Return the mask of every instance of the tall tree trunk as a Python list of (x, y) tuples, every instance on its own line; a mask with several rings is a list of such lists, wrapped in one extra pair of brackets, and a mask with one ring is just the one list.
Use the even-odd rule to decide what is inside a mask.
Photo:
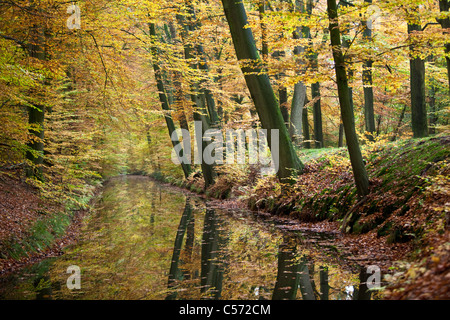
[(313, 83), (311, 86), (312, 93), (312, 97), (314, 101), (313, 108), (314, 133), (315, 147), (318, 148), (323, 148), (324, 146), (322, 118), (321, 108), (320, 89), (320, 83), (316, 82), (318, 83)]
[[(311, 144), (310, 140), (311, 140), (309, 124), (308, 117), (308, 110), (305, 106), (302, 110), (302, 129), (304, 140), (304, 146), (306, 149), (310, 149), (311, 148)], [(306, 102), (305, 105), (308, 103), (307, 97), (305, 101)]]
[(288, 97), (287, 88), (286, 87), (282, 87), (278, 89), (279, 96), (279, 100), (280, 108), (285, 124), (288, 125), (289, 123), (289, 116), (288, 101)]
[(406, 111), (406, 105), (403, 106), (405, 107), (403, 107), (397, 123), (397, 125), (394, 130), (393, 135), (391, 139), (391, 141), (395, 141), (397, 137), (398, 133), (400, 129), (401, 124), (404, 118)]
[[(321, 102), (320, 83), (316, 82), (311, 85), (311, 92), (312, 100), (314, 101), (313, 106), (314, 135), (315, 143), (315, 148), (320, 148), (324, 147), (323, 132), (323, 128), (321, 106)], [(312, 69), (316, 72), (318, 72), (318, 56), (317, 52), (311, 52), (309, 58)], [(309, 16), (312, 16), (312, 12), (314, 5), (314, 0), (307, 0), (306, 10)], [(305, 33), (309, 39), (310, 45), (312, 45), (312, 38), (309, 26), (305, 28), (304, 34)]]
[[(279, 130), (279, 141), (273, 141), (278, 143), (280, 155), (277, 175), (282, 182), (288, 182), (293, 183), (291, 176), (303, 170), (303, 165), (296, 154), (294, 149), (282, 116), (272, 87), (267, 73), (263, 70), (261, 58), (259, 56), (251, 29), (248, 26), (248, 21), (244, 6), (242, 1), (228, 0), (222, 0), (224, 10), (228, 23), (237, 57), (239, 61), (245, 60), (246, 64), (241, 66), (247, 85), (259, 116), (263, 129), (267, 129), (269, 147), (273, 146), (271, 129), (275, 129)], [(252, 65), (249, 65), (249, 60)]]
[(306, 103), (307, 95), (307, 89), (305, 85), (301, 82), (296, 83), (294, 87), (294, 92), (292, 100), (291, 109), (290, 123), (289, 130), (289, 134), (293, 142), (298, 146), (302, 139), (302, 129), (303, 109)]
[(267, 27), (264, 21), (264, 17), (266, 8), (266, 1), (268, 0), (259, 0), (258, 8), (259, 10), (259, 16), (261, 28), (261, 43), (262, 41), (261, 48), (261, 52), (263, 61), (267, 63), (269, 51), (268, 47), (267, 34)]
[(360, 197), (366, 196), (369, 192), (369, 181), (359, 145), (358, 138), (355, 128), (355, 123), (348, 83), (345, 60), (342, 52), (341, 41), (341, 37), (339, 27), (336, 0), (327, 0), (327, 9), (330, 22), (329, 26), (331, 43), (333, 50), (333, 56), (335, 63), (336, 76), (341, 113), (345, 134), (357, 191)]
[[(445, 49), (447, 68), (449, 87), (449, 94), (450, 92), (450, 43), (446, 43), (448, 44), (445, 44)], [(447, 16), (445, 19), (438, 19), (438, 21), (441, 25), (444, 30), (444, 31), (448, 36), (450, 33), (450, 17)], [(448, 0), (439, 0), (439, 4), (440, 12), (443, 13), (448, 13), (450, 10), (450, 1)]]
[[(207, 96), (208, 94), (205, 89), (200, 87), (200, 83), (191, 83), (191, 99), (194, 105), (194, 111), (193, 113), (194, 121), (202, 123), (201, 132), (196, 132), (196, 135), (201, 136), (197, 141), (198, 152), (203, 155), (203, 152), (210, 143), (203, 139), (205, 132), (211, 128), (211, 122), (208, 115), (207, 104)], [(196, 22), (193, 20), (195, 16), (192, 5), (188, 4), (189, 16), (189, 21), (186, 20), (184, 15), (177, 15), (178, 21), (182, 29), (181, 35), (184, 40), (184, 50), (185, 58), (192, 61), (195, 61), (195, 56), (194, 52), (201, 54), (203, 53), (203, 49), (199, 43), (195, 48), (187, 41), (188, 33), (196, 28)], [(201, 161), (201, 166), (205, 185), (205, 189), (214, 184), (216, 173), (213, 164), (209, 164), (204, 161)], [(197, 69), (200, 67), (194, 62), (189, 66), (193, 69)]]
[[(27, 144), (30, 149), (26, 153), (26, 157), (32, 164), (32, 166), (26, 166), (26, 176), (36, 178), (43, 181), (43, 172), (42, 167), (44, 160), (44, 132), (45, 106), (42, 104), (35, 104), (28, 107), (28, 124), (30, 125), (29, 132), (32, 140)], [(40, 26), (33, 26), (30, 31), (32, 39), (32, 43), (28, 47), (28, 51), (31, 57), (43, 61), (47, 59), (47, 56), (45, 48), (45, 34)]]
[[(414, 47), (413, 41), (415, 40), (411, 39), (411, 44), (410, 49), (411, 53), (410, 62), (410, 78), (411, 100), (411, 121), (413, 134), (414, 138), (419, 138), (428, 136), (428, 126), (425, 90), (425, 61), (419, 57), (417, 52)], [(421, 32), (421, 27), (420, 20), (415, 14), (410, 17), (411, 20), (408, 24), (408, 33), (412, 39), (415, 32)]]
[[(373, 141), (373, 135), (376, 131), (375, 123), (374, 108), (374, 100), (373, 85), (372, 72), (373, 62), (370, 58), (364, 62), (363, 71), (363, 78), (364, 104), (365, 126), (366, 131), (369, 133), (369, 140)], [(372, 41), (372, 26), (368, 26), (367, 21), (363, 21), (363, 26), (365, 27), (363, 35), (366, 42), (371, 43)], [(372, 4), (372, 0), (364, 0), (368, 5)]]
[(344, 127), (341, 119), (341, 121), (339, 125), (338, 136), (338, 148), (342, 148), (344, 145)]
[[(170, 138), (174, 147), (179, 144), (179, 139), (176, 133), (176, 129), (171, 115), (171, 110), (165, 88), (161, 72), (161, 69), (158, 62), (158, 50), (155, 43), (156, 33), (155, 23), (149, 23), (149, 33), (152, 38), (152, 44), (151, 51), (153, 62), (153, 67), (159, 93), (159, 97), (163, 111)], [(186, 178), (190, 175), (191, 171), (191, 167), (189, 163), (182, 161), (181, 164), (182, 169)], [(175, 137), (175, 139), (171, 139)]]
[[(307, 98), (307, 93), (305, 84), (301, 81), (300, 81), (294, 85), (294, 92), (292, 100), (291, 109), (291, 113), (289, 127), (289, 133), (291, 138), (296, 145), (300, 144), (302, 133), (303, 109), (306, 104)], [(298, 27), (293, 33), (293, 39), (298, 39), (307, 38), (310, 36), (309, 27)], [(304, 2), (300, 0), (295, 0), (294, 12), (305, 12), (305, 7)], [(302, 46), (296, 46), (294, 49), (294, 55), (298, 55), (302, 54), (306, 49)], [(302, 61), (298, 61), (297, 64), (302, 66)]]
[[(172, 104), (175, 110), (174, 115), (175, 120), (178, 120), (181, 129), (189, 131), (189, 127), (186, 115), (184, 108), (184, 93), (182, 87), (182, 73), (178, 70), (171, 70), (172, 75), (174, 91), (173, 96), (174, 100)], [(180, 41), (178, 39), (175, 25), (171, 22), (170, 23), (163, 25), (170, 44), (176, 44)], [(178, 53), (177, 56), (181, 56)]]

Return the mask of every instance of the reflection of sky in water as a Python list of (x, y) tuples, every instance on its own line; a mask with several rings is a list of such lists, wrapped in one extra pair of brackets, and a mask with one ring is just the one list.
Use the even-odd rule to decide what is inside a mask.
[[(66, 253), (58, 258), (46, 260), (1, 283), (0, 299), (32, 299), (36, 298), (71, 299), (199, 299), (207, 297), (225, 299), (271, 299), (275, 297), (282, 299), (352, 299), (359, 285), (359, 274), (347, 267), (342, 267), (343, 261), (337, 254), (331, 238), (310, 234), (288, 232), (270, 222), (262, 222), (251, 213), (244, 211), (224, 211), (205, 206), (204, 202), (195, 198), (187, 201), (184, 194), (164, 188), (144, 177), (125, 177), (113, 180), (107, 184), (94, 214), (88, 218), (81, 240), (77, 245), (67, 248)], [(81, 290), (70, 290), (66, 288), (67, 268), (71, 265), (78, 265), (81, 269)], [(324, 247), (318, 247), (322, 240)]]

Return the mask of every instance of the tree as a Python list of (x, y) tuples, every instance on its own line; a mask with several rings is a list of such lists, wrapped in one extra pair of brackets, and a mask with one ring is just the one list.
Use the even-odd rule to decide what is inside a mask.
[(230, 30), (237, 58), (240, 62), (242, 71), (263, 128), (267, 129), (269, 146), (273, 146), (271, 129), (275, 129), (279, 130), (279, 169), (277, 175), (281, 181), (293, 183), (292, 175), (302, 171), (303, 165), (296, 154), (294, 149), (282, 116), (272, 87), (268, 76), (263, 67), (263, 63), (258, 53), (252, 31), (248, 26), (247, 15), (242, 1), (238, 2), (234, 0), (222, 0), (224, 10)]
[[(203, 154), (209, 143), (203, 139), (205, 132), (211, 128), (211, 119), (208, 112), (208, 108), (210, 112), (214, 111), (216, 120), (218, 123), (217, 113), (215, 113), (215, 104), (210, 90), (201, 86), (201, 81), (191, 81), (191, 99), (194, 105), (194, 110), (193, 114), (194, 120), (201, 123), (201, 133), (196, 131), (196, 135), (201, 134), (201, 140), (197, 139), (198, 149), (199, 153)], [(184, 51), (185, 59), (190, 61), (190, 69), (208, 70), (208, 66), (204, 60), (204, 50), (201, 42), (194, 45), (188, 41), (189, 32), (194, 31), (199, 26), (195, 20), (195, 12), (192, 5), (188, 0), (187, 4), (188, 13), (187, 18), (181, 14), (176, 15), (181, 28), (181, 33), (184, 43)], [(216, 173), (214, 169), (213, 164), (209, 164), (202, 160), (201, 166), (206, 189), (207, 188), (215, 183)], [(199, 63), (196, 62), (196, 55), (199, 56), (202, 61)]]
[(355, 128), (355, 123), (348, 82), (346, 66), (346, 62), (342, 52), (341, 37), (339, 27), (337, 7), (336, 0), (327, 0), (327, 10), (330, 22), (329, 25), (331, 43), (335, 65), (336, 76), (341, 114), (343, 124), (354, 177), (357, 191), (360, 197), (366, 196), (369, 192), (369, 182), (367, 173), (362, 156)]
[[(160, 67), (158, 63), (158, 50), (156, 44), (156, 32), (155, 23), (149, 23), (149, 33), (152, 38), (151, 41), (152, 41), (151, 52), (153, 60), (153, 67), (158, 90), (159, 97), (163, 111), (164, 111), (164, 116), (169, 133), (170, 138), (174, 147), (180, 142), (177, 135), (175, 126), (171, 114), (171, 110), (165, 88), (162, 76), (162, 72)], [(191, 168), (190, 164), (184, 161), (181, 161), (181, 166), (183, 170), (184, 174), (187, 179), (191, 172)]]
[[(449, 18), (448, 13), (450, 10), (450, 1), (448, 0), (439, 0), (439, 8), (441, 13), (447, 13), (447, 16), (444, 18), (439, 18), (438, 21), (441, 25), (444, 30), (445, 33), (448, 34), (450, 33), (450, 16)], [(447, 70), (449, 86), (449, 91), (450, 89), (450, 42), (445, 44), (445, 52), (446, 56), (445, 57), (447, 66)]]
[[(320, 148), (324, 147), (323, 130), (322, 118), (321, 101), (320, 82), (315, 82), (311, 84), (311, 94), (313, 101), (313, 109), (314, 131), (315, 147)], [(312, 50), (309, 58), (313, 70), (317, 72), (318, 70), (318, 54)], [(312, 14), (313, 6), (313, 0), (307, 0), (307, 4), (306, 9), (309, 16), (313, 15)], [(311, 32), (309, 27), (305, 27), (305, 33), (310, 40), (312, 40)]]
[[(371, 58), (365, 60), (363, 66), (363, 72), (364, 100), (364, 105), (365, 125), (366, 131), (370, 133), (368, 138), (373, 141), (373, 135), (376, 130), (375, 126), (374, 103), (373, 83), (372, 74), (373, 62)], [(368, 21), (363, 21), (363, 25), (364, 29), (363, 33), (363, 37), (368, 43), (372, 43), (372, 29), (373, 25), (368, 25)], [(371, 5), (373, 0), (364, 0), (367, 4)]]
[(414, 37), (422, 30), (420, 18), (417, 12), (419, 8), (415, 7), (410, 11), (408, 19), (408, 33), (410, 37), (410, 78), (411, 100), (411, 121), (414, 138), (419, 138), (428, 136), (428, 124), (426, 104), (425, 85), (425, 60), (420, 57), (420, 53), (416, 49), (414, 43)]

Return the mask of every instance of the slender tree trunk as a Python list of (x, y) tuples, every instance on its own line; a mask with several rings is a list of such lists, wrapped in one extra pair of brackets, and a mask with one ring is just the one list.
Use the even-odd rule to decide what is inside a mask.
[[(195, 121), (202, 123), (201, 132), (196, 132), (196, 135), (200, 135), (204, 137), (205, 132), (211, 128), (211, 122), (208, 115), (207, 102), (207, 98), (208, 94), (205, 89), (200, 87), (200, 83), (199, 82), (191, 84), (191, 99), (194, 105), (194, 109), (193, 116)], [(199, 45), (195, 48), (187, 41), (188, 33), (196, 27), (195, 25), (193, 7), (188, 4), (188, 9), (190, 12), (190, 19), (188, 22), (183, 15), (177, 15), (178, 21), (182, 29), (182, 37), (184, 40), (184, 53), (186, 59), (194, 61), (195, 59), (195, 52), (202, 54), (204, 49)], [(208, 164), (202, 160), (201, 165), (205, 185), (205, 189), (214, 184), (216, 173), (212, 164)], [(210, 143), (202, 139), (198, 146), (198, 152), (202, 154), (209, 144)], [(195, 63), (191, 63), (190, 67), (194, 70), (200, 67)]]
[[(174, 115), (175, 120), (179, 122), (181, 128), (185, 130), (189, 131), (189, 127), (186, 115), (184, 108), (184, 93), (182, 87), (182, 73), (178, 70), (172, 70), (172, 75), (174, 91), (173, 95), (174, 101), (170, 104), (173, 105), (175, 110)], [(170, 23), (163, 25), (170, 44), (175, 44), (179, 42), (175, 26), (172, 22), (168, 22)]]
[(293, 142), (298, 146), (302, 139), (302, 129), (303, 109), (306, 103), (307, 95), (307, 89), (303, 82), (297, 82), (294, 87), (294, 92), (292, 100), (290, 121), (289, 134)]
[(344, 127), (342, 123), (342, 119), (339, 125), (338, 138), (338, 147), (341, 148), (344, 146)]
[(288, 101), (288, 97), (287, 88), (286, 87), (282, 87), (278, 90), (279, 94), (279, 100), (280, 108), (285, 124), (288, 125), (289, 123), (289, 116)]
[(395, 141), (397, 137), (398, 133), (400, 129), (401, 124), (403, 121), (406, 111), (406, 106), (405, 104), (401, 112), (396, 128), (394, 130), (393, 135), (391, 139), (391, 141)]
[[(305, 84), (301, 81), (300, 81), (294, 85), (294, 92), (292, 100), (291, 109), (291, 114), (289, 126), (289, 133), (291, 138), (297, 146), (299, 145), (301, 140), (302, 134), (303, 109), (306, 104), (307, 98), (307, 92)], [(309, 27), (298, 27), (293, 33), (293, 38), (296, 39), (308, 38), (310, 36)], [(296, 0), (295, 3), (294, 10), (297, 12), (305, 12), (305, 7), (304, 2), (300, 0)], [(299, 55), (305, 51), (305, 48), (301, 46), (296, 46), (294, 49), (294, 55)], [(302, 66), (302, 61), (298, 61), (297, 64)]]
[[(446, 43), (448, 44), (445, 44), (445, 49), (447, 68), (449, 87), (449, 95), (450, 93), (450, 43)], [(444, 31), (448, 36), (450, 33), (450, 17), (447, 16), (445, 19), (438, 19), (438, 21), (441, 25), (444, 30)], [(448, 0), (439, 0), (439, 4), (440, 12), (443, 13), (448, 13), (450, 10), (450, 1)]]
[(360, 197), (366, 196), (369, 192), (369, 182), (368, 177), (362, 156), (355, 128), (355, 123), (348, 83), (345, 60), (342, 52), (341, 41), (338, 19), (336, 0), (327, 0), (327, 9), (330, 22), (329, 27), (334, 60), (335, 62), (336, 76), (341, 113), (345, 134), (357, 191)]
[[(312, 100), (314, 101), (313, 108), (314, 133), (315, 145), (316, 148), (320, 148), (324, 147), (323, 132), (323, 128), (321, 106), (321, 102), (320, 83), (316, 82), (311, 85), (311, 92)], [(312, 68), (315, 72), (318, 72), (318, 56), (317, 52), (312, 52), (309, 56), (310, 63)], [(307, 0), (306, 10), (309, 16), (312, 16), (312, 12), (314, 5), (314, 0)], [(309, 26), (305, 28), (304, 32), (309, 39), (310, 45), (312, 45), (312, 38)]]
[(268, 0), (259, 0), (258, 9), (259, 7), (259, 16), (261, 27), (261, 37), (262, 41), (261, 48), (262, 59), (267, 63), (269, 51), (268, 47), (267, 34), (267, 27), (265, 23), (264, 22), (264, 18), (266, 6), (266, 1)]
[(322, 118), (321, 108), (320, 89), (320, 84), (318, 83), (314, 83), (311, 85), (312, 95), (313, 100), (314, 98), (313, 110), (314, 132), (315, 147), (318, 148), (323, 148), (324, 146)]
[[(26, 151), (26, 159), (32, 162), (32, 166), (26, 166), (26, 176), (36, 178), (39, 180), (43, 180), (43, 172), (42, 168), (44, 160), (44, 132), (45, 106), (42, 104), (36, 104), (28, 107), (28, 123), (30, 126), (29, 133), (31, 137), (31, 141), (27, 145), (32, 150)], [(45, 35), (40, 26), (35, 26), (31, 28), (32, 43), (28, 47), (28, 51), (31, 57), (43, 61), (47, 59), (47, 56), (45, 48)]]
[[(417, 52), (415, 52), (414, 44), (411, 44), (410, 49), (411, 53), (410, 62), (410, 78), (411, 100), (411, 121), (414, 138), (419, 138), (428, 136), (428, 126), (425, 90), (425, 61), (419, 57)], [(412, 22), (408, 23), (408, 33), (412, 38), (415, 32), (421, 32), (421, 27), (420, 20), (416, 17), (412, 16)]]
[[(159, 97), (164, 114), (164, 116), (169, 133), (169, 137), (171, 140), (174, 147), (180, 142), (176, 133), (176, 129), (171, 115), (171, 110), (165, 88), (161, 72), (161, 69), (158, 62), (158, 50), (154, 41), (156, 36), (156, 31), (154, 23), (149, 23), (149, 32), (152, 39), (152, 45), (151, 50), (153, 62), (153, 67), (159, 93)], [(191, 167), (189, 163), (180, 163), (186, 178), (190, 175), (191, 171)], [(171, 139), (176, 136), (176, 139)]]
[[(369, 140), (373, 141), (373, 135), (376, 131), (375, 123), (374, 106), (374, 100), (373, 85), (372, 72), (373, 62), (370, 58), (364, 62), (363, 71), (363, 78), (364, 104), (365, 126), (366, 131), (369, 133)], [(372, 31), (371, 26), (368, 26), (367, 21), (363, 21), (363, 26), (365, 27), (363, 36), (367, 43), (372, 43)], [(364, 0), (368, 5), (372, 4), (372, 0)]]
[[(308, 109), (304, 107), (302, 110), (302, 129), (304, 140), (304, 146), (306, 149), (310, 149), (311, 148), (311, 144), (310, 140), (311, 140), (309, 124), (308, 117)], [(307, 104), (307, 97), (305, 101), (306, 102), (305, 105)]]
[[(303, 170), (303, 165), (295, 152), (282, 116), (272, 87), (267, 73), (263, 71), (262, 62), (258, 53), (252, 32), (248, 25), (247, 15), (242, 1), (228, 0), (222, 0), (224, 10), (229, 26), (236, 54), (239, 61), (245, 60), (246, 64), (241, 66), (247, 85), (259, 116), (263, 129), (267, 129), (269, 146), (271, 147), (277, 142), (280, 152), (278, 165), (279, 169), (277, 175), (282, 182), (295, 182), (291, 178), (291, 176)], [(279, 141), (276, 141), (272, 141), (272, 129), (279, 129)], [(248, 65), (250, 61), (252, 65)]]

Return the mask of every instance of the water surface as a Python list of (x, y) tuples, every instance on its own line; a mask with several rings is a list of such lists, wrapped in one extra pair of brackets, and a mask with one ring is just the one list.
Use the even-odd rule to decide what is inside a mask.
[[(290, 232), (273, 221), (260, 219), (256, 214), (243, 210), (222, 210), (200, 199), (161, 185), (145, 177), (126, 176), (113, 179), (107, 183), (94, 211), (86, 221), (80, 241), (75, 245), (67, 248), (62, 256), (45, 260), (18, 273), (1, 279), (0, 299), (9, 299), (212, 299), (305, 299), (309, 300), (328, 299), (366, 299), (370, 297), (361, 283), (359, 270), (345, 260), (340, 254), (330, 234), (303, 232)], [(67, 285), (68, 278), (72, 275), (66, 271), (72, 265), (80, 268), (80, 289), (69, 289)], [(74, 284), (72, 277), (69, 282)]]

